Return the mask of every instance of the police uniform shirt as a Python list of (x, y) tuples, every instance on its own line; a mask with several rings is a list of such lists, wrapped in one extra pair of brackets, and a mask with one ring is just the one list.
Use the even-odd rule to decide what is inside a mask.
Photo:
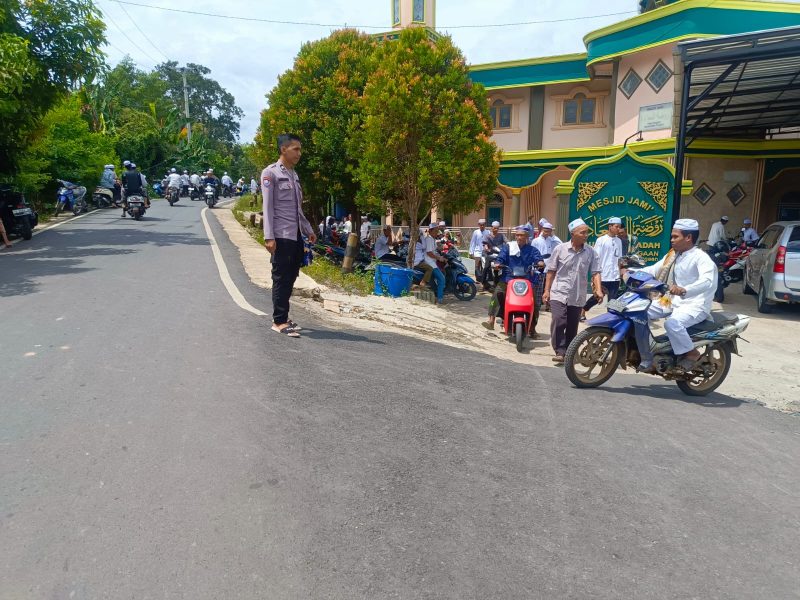
[(299, 178), (294, 170), (288, 169), (279, 161), (268, 166), (262, 171), (261, 178), (264, 217), (263, 222), (265, 241), (278, 238), (298, 240), (298, 230), (308, 237), (314, 233), (311, 225), (303, 214), (302, 209), (303, 196)]

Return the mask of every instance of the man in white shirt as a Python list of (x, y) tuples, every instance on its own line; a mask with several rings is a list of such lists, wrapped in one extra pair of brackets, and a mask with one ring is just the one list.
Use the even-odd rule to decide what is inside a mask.
[(713, 246), (720, 241), (727, 241), (728, 239), (725, 227), (729, 220), (727, 216), (722, 216), (719, 221), (714, 223), (711, 228), (708, 238), (707, 243), (709, 247)]
[(556, 236), (553, 233), (554, 226), (548, 220), (542, 220), (539, 224), (539, 232), (537, 237), (531, 240), (530, 245), (534, 246), (544, 258), (548, 258), (556, 247), (563, 242)]
[(352, 231), (352, 220), (351, 222), (352, 215), (348, 214), (345, 220), (344, 227), (344, 231), (346, 235), (348, 235), (353, 232)]
[(360, 239), (363, 244), (369, 242), (369, 238), (370, 224), (368, 216), (362, 215), (361, 220), (362, 218), (362, 223), (360, 229)]
[(744, 226), (742, 230), (742, 241), (745, 243), (750, 244), (757, 241), (759, 239), (759, 235), (756, 230), (752, 226), (752, 220), (748, 218), (749, 219), (744, 219)]
[(389, 224), (383, 227), (382, 234), (377, 239), (375, 244), (374, 251), (375, 257), (379, 260), (383, 260), (386, 255), (391, 255), (391, 246), (393, 245), (392, 228)]
[(470, 241), (469, 254), (474, 260), (475, 264), (475, 275), (476, 281), (480, 281), (482, 274), (482, 264), (483, 242), (488, 235), (486, 228), (486, 219), (482, 218), (478, 220), (478, 228), (473, 233)]
[[(607, 233), (597, 238), (594, 248), (599, 258), (603, 296), (608, 296), (609, 300), (616, 297), (619, 287), (619, 260), (622, 256), (622, 243), (618, 236), (622, 222), (621, 218), (611, 217), (608, 221), (608, 229)], [(596, 296), (592, 296), (584, 305), (581, 316), (581, 321), (585, 321), (587, 312), (601, 301)]]
[(445, 284), (445, 280), (444, 275), (438, 267), (437, 260), (446, 260), (436, 253), (436, 245), (435, 241), (439, 228), (438, 223), (430, 223), (428, 230), (417, 242), (415, 250), (415, 267), (425, 272), (420, 286), (425, 287), (433, 276), (436, 283), (436, 303), (441, 305)]
[[(680, 219), (674, 223), (671, 235), (671, 244), (675, 254), (674, 261), (669, 265), (666, 281), (672, 301), (666, 305), (656, 300), (651, 306), (648, 313), (649, 319), (657, 319), (666, 317), (665, 328), (674, 353), (680, 358), (678, 365), (689, 371), (702, 356), (695, 347), (686, 329), (709, 318), (711, 313), (713, 298), (717, 285), (718, 269), (707, 253), (697, 248), (696, 244), (699, 238), (699, 223), (694, 219)], [(640, 349), (642, 360), (640, 370), (653, 373), (655, 369), (650, 361), (653, 359)], [(641, 270), (655, 277), (661, 272), (667, 259), (663, 259), (657, 263)]]

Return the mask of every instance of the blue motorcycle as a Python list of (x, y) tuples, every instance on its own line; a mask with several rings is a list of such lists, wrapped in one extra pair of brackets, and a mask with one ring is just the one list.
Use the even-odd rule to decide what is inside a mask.
[[(444, 270), (445, 280), (445, 293), (452, 293), (459, 301), (470, 301), (477, 295), (477, 286), (474, 280), (468, 275), (468, 271), (461, 261), (459, 253), (455, 248), (451, 248), (445, 255), (448, 262)], [(413, 283), (419, 284), (424, 276), (424, 272), (418, 269), (414, 269)]]
[(578, 388), (598, 387), (610, 379), (617, 369), (653, 367), (656, 375), (675, 382), (684, 393), (691, 396), (705, 396), (720, 386), (728, 374), (731, 364), (731, 354), (738, 354), (737, 340), (750, 323), (750, 317), (719, 311), (712, 312), (709, 319), (687, 329), (695, 348), (701, 352), (701, 357), (688, 371), (680, 366), (666, 335), (652, 336), (648, 319), (648, 310), (652, 302), (666, 301), (667, 285), (644, 272), (633, 272), (627, 280), (627, 292), (608, 302), (607, 313), (587, 321), (587, 328), (577, 335), (568, 348), (565, 357), (565, 368), (568, 379)]
[(67, 181), (58, 179), (61, 185), (57, 192), (57, 199), (55, 209), (55, 217), (65, 210), (70, 210), (76, 215), (86, 210), (87, 206), (84, 199), (86, 192), (86, 188), (82, 186), (78, 186)]

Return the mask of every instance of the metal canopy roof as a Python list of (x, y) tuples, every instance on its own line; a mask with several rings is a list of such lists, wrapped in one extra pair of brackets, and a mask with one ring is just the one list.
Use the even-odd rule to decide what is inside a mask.
[(773, 134), (800, 130), (800, 26), (699, 41), (679, 43), (675, 51), (683, 69), (683, 82), (686, 89), (676, 86), (676, 113), (686, 111), (683, 132), (689, 141), (699, 137), (727, 137), (763, 139)]
[[(764, 139), (778, 134), (800, 131), (800, 27), (789, 27), (704, 40), (678, 43), (675, 52), (675, 91), (676, 181), (683, 181), (685, 148), (699, 137), (751, 139)], [(676, 185), (673, 206), (674, 220), (680, 216), (680, 185)]]

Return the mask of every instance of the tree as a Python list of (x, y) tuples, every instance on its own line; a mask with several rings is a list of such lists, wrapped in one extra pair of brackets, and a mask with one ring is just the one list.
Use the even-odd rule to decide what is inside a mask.
[(411, 28), (403, 31), (398, 40), (382, 44), (372, 58), (373, 70), (363, 94), (363, 120), (353, 132), (349, 150), (360, 159), (353, 175), (361, 185), (357, 200), (362, 208), (375, 210), (384, 205), (411, 223), (409, 263), (413, 261), (413, 249), (418, 236), (418, 227), (431, 211), (456, 212), (473, 209), (494, 190), (499, 169), (499, 150), (489, 138), (491, 131), (486, 94), (482, 85), (471, 83), (463, 56), (448, 36), (431, 43), (423, 29)]
[[(222, 141), (232, 145), (237, 142), (240, 129), (239, 121), (245, 113), (235, 104), (235, 98), (216, 81), (206, 76), (212, 71), (203, 65), (188, 63), (185, 69), (186, 77), (191, 96), (190, 117), (193, 122), (203, 123), (210, 138)], [(166, 96), (183, 114), (184, 98), (182, 71), (174, 60), (157, 65), (156, 72), (166, 84)]]
[(15, 172), (19, 155), (26, 145), (26, 139), (42, 116), (79, 82), (89, 80), (96, 76), (103, 64), (102, 46), (105, 28), (99, 12), (91, 0), (5, 0), (0, 7), (0, 101), (0, 176)]
[(85, 186), (91, 190), (96, 185), (106, 163), (118, 164), (119, 160), (114, 149), (114, 139), (110, 136), (90, 131), (89, 125), (81, 114), (79, 98), (71, 95), (49, 111), (42, 120), (32, 142), (19, 157), (20, 173), (16, 180), (17, 185), (25, 192), (36, 194), (48, 183), (53, 183), (56, 178), (67, 180)]
[(279, 134), (289, 132), (297, 134), (303, 142), (304, 159), (296, 166), (303, 184), (306, 199), (311, 202), (313, 213), (318, 214), (332, 196), (347, 206), (353, 207), (359, 187), (352, 174), (358, 159), (347, 151), (351, 128), (361, 119), (360, 99), (369, 74), (370, 57), (377, 46), (371, 37), (353, 30), (340, 30), (321, 40), (304, 44), (297, 56), (292, 68), (280, 77), (278, 83), (268, 95), (269, 106), (262, 114), (260, 127), (255, 144), (264, 165), (277, 159), (276, 139)]

